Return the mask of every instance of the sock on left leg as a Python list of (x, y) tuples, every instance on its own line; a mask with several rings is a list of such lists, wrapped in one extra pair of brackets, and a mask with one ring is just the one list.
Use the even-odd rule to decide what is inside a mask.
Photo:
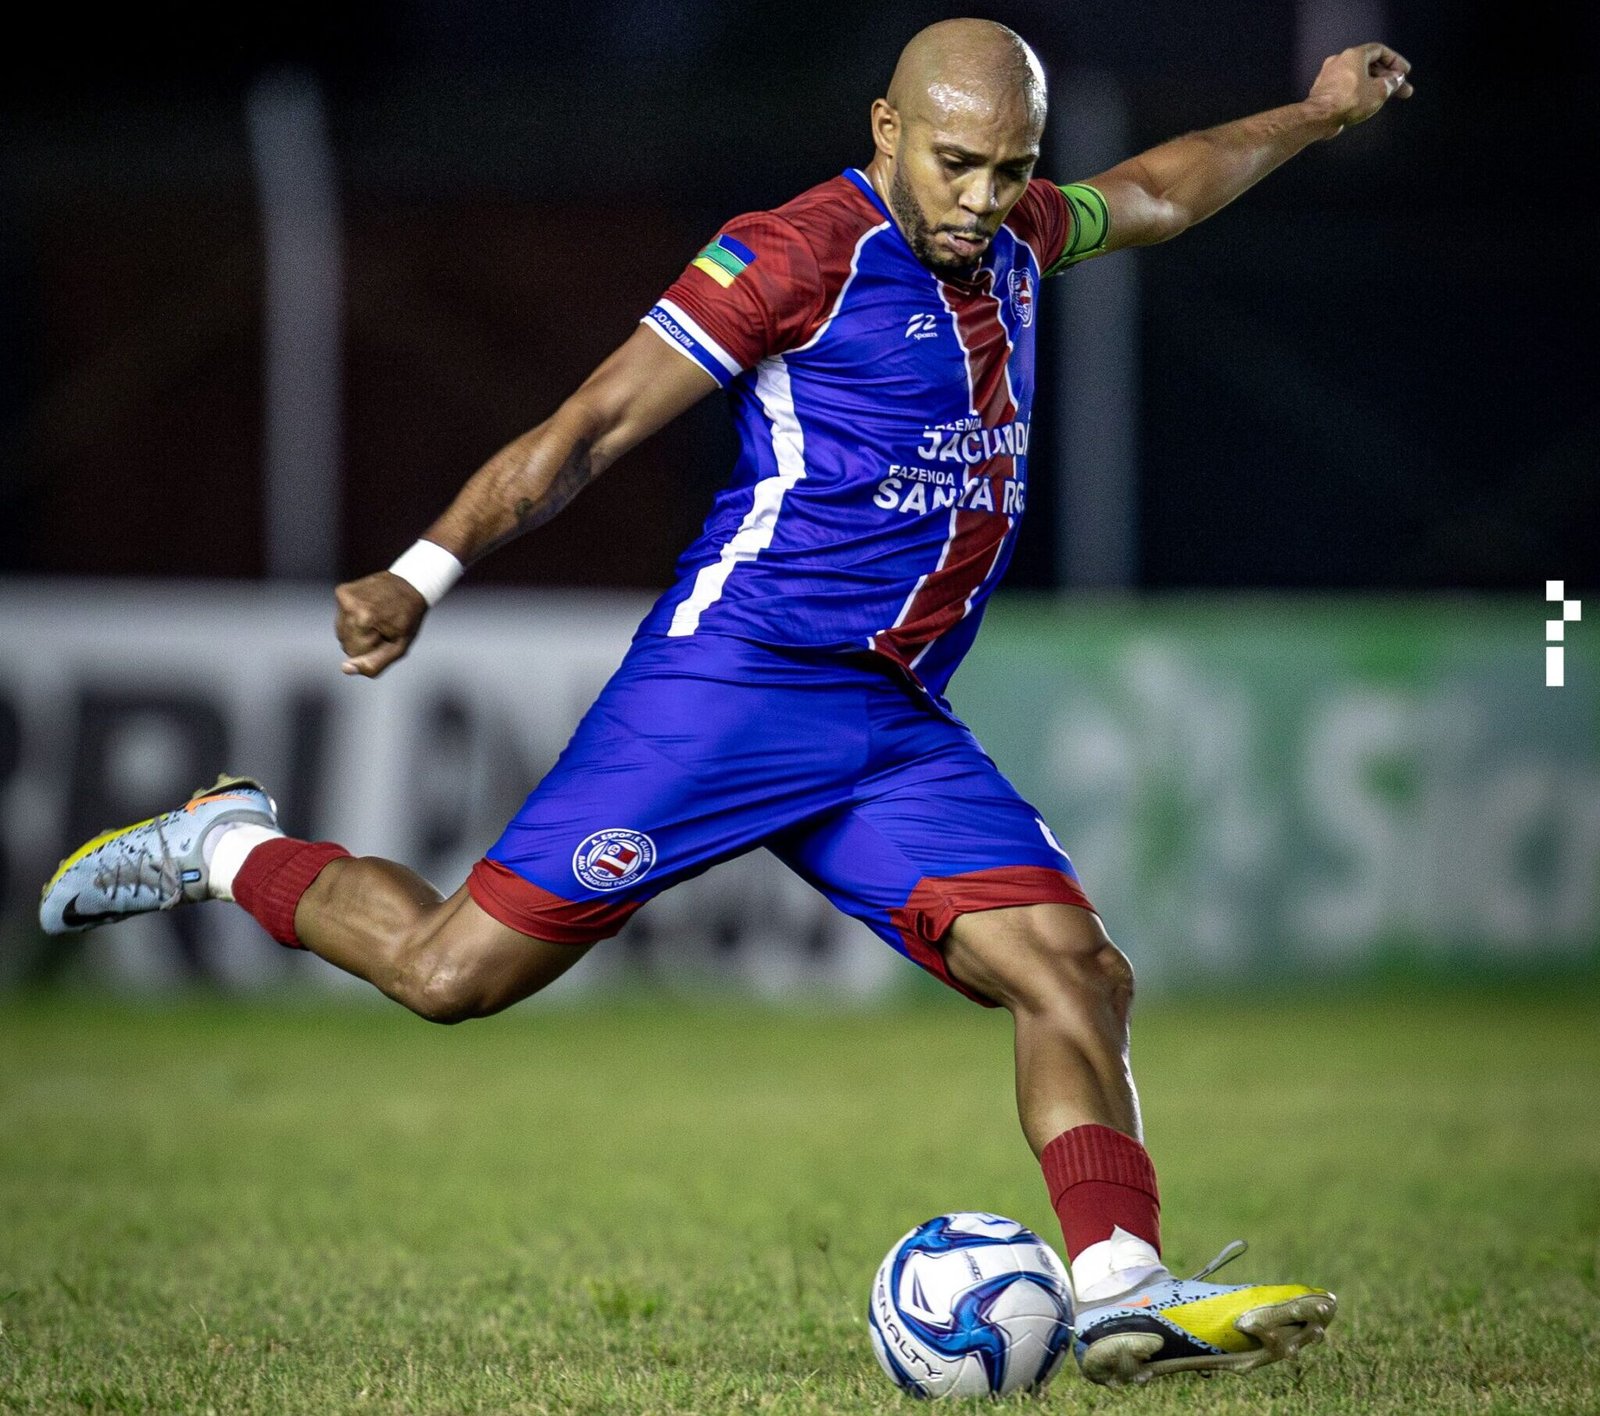
[(1159, 1194), (1154, 1167), (1143, 1145), (1113, 1128), (1086, 1124), (1063, 1133), (1047, 1145), (1040, 1156), (1052, 1204), (1061, 1223), (1078, 1303), (1083, 1306), (1122, 1293), (1165, 1271), (1160, 1255)]
[(284, 839), (284, 833), (273, 828), (245, 823), (229, 823), (213, 831), (204, 839), (202, 849), (210, 898), (225, 901), (234, 901), (233, 885), (239, 870), (252, 850), (267, 841)]
[(309, 842), (285, 837), (262, 842), (248, 853), (233, 882), (234, 898), (283, 946), (303, 948), (295, 931), (295, 911), (304, 894), (328, 863), (351, 855), (344, 847), (331, 842)]

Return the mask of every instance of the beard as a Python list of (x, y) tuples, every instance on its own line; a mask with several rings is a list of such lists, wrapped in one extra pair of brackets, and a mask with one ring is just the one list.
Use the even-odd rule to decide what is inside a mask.
[(897, 163), (890, 183), (888, 204), (914, 254), (923, 265), (938, 274), (961, 275), (974, 270), (981, 259), (967, 260), (943, 250), (935, 244), (934, 237), (941, 230), (967, 236), (985, 236), (989, 234), (979, 228), (951, 226), (935, 227), (927, 221), (905, 178), (903, 164)]

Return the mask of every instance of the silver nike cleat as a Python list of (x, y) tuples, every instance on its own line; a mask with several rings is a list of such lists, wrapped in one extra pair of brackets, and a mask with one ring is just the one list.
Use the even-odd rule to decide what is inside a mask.
[(184, 806), (151, 819), (100, 834), (66, 857), (42, 891), (39, 916), (44, 932), (55, 935), (79, 932), (135, 915), (205, 900), (209, 897), (203, 842), (212, 831), (227, 824), (251, 824), (277, 830), (276, 805), (255, 779), (222, 775), (213, 786), (199, 790)]

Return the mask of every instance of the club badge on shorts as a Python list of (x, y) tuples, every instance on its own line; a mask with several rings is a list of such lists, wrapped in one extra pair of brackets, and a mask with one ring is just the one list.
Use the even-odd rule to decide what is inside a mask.
[(610, 828), (590, 834), (574, 852), (572, 867), (577, 880), (591, 890), (610, 891), (632, 883), (643, 877), (655, 862), (657, 849), (649, 835), (627, 828)]

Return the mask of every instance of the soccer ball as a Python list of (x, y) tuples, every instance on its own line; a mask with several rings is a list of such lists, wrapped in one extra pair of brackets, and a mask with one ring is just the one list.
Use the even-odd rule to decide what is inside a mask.
[(1066, 1271), (1055, 1253), (1034, 1233), (1014, 1221), (993, 1214), (961, 1212), (938, 1216), (912, 1229), (891, 1248), (874, 1278), (868, 1313), (874, 1352), (886, 1372), (901, 1388), (919, 1397), (1004, 1395), (1043, 1388), (1056, 1373), (1071, 1344), (1071, 1292)]

